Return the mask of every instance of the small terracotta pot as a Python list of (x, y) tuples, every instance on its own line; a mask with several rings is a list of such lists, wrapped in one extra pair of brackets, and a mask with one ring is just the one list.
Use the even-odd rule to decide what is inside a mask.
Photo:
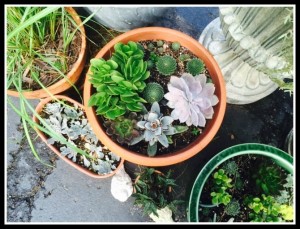
[(91, 72), (89, 68), (84, 85), (84, 103), (86, 107), (86, 111), (87, 117), (94, 131), (99, 139), (111, 150), (127, 160), (134, 163), (147, 166), (165, 166), (175, 164), (181, 162), (190, 158), (199, 152), (210, 143), (220, 127), (225, 113), (226, 103), (226, 92), (224, 79), (217, 63), (209, 52), (196, 40), (185, 34), (172, 29), (157, 27), (146, 27), (144, 28), (134, 29), (115, 38), (102, 48), (95, 58), (101, 58), (108, 59), (114, 50), (114, 45), (118, 42), (126, 43), (129, 41), (154, 40), (164, 40), (172, 42), (177, 41), (183, 46), (189, 49), (194, 54), (203, 60), (210, 74), (215, 85), (215, 93), (219, 100), (219, 103), (214, 108), (214, 114), (212, 119), (208, 120), (203, 132), (196, 140), (186, 147), (175, 152), (159, 156), (151, 157), (134, 152), (127, 149), (114, 142), (105, 132), (102, 128), (97, 117), (94, 107), (88, 107), (88, 102), (92, 94), (93, 87), (89, 80)]
[[(81, 166), (64, 156), (52, 145), (47, 142), (47, 138), (44, 133), (35, 127), (35, 130), (39, 136), (47, 145), (54, 153), (67, 163), (75, 168), (81, 172), (91, 177), (96, 178), (104, 178), (112, 176), (121, 168), (124, 162), (124, 160), (122, 157), (118, 166), (112, 173), (103, 175), (99, 175), (90, 171), (87, 169)], [(50, 96), (40, 101), (35, 110), (39, 115), (45, 105), (53, 100)], [(84, 106), (76, 101), (68, 97), (60, 95), (56, 95), (55, 97), (60, 100), (64, 100), (77, 105), (84, 110)], [(38, 123), (39, 125), (39, 121), (38, 119), (34, 114), (33, 118), (34, 122)]]
[[(60, 80), (54, 84), (46, 88), (52, 94), (58, 94), (68, 89), (74, 84), (77, 82), (84, 67), (86, 60), (86, 39), (85, 30), (83, 25), (79, 26), (81, 33), (81, 40), (82, 40), (80, 52), (77, 61), (74, 63), (72, 68), (65, 77)], [(43, 89), (38, 89), (40, 90), (30, 91), (24, 91), (23, 94), (27, 99), (33, 99), (49, 97), (50, 95)], [(77, 25), (83, 24), (80, 18), (76, 12), (72, 7), (66, 7), (66, 11), (70, 14), (75, 21)], [(17, 91), (11, 90), (7, 90), (7, 94), (12, 96), (19, 97), (19, 92)]]

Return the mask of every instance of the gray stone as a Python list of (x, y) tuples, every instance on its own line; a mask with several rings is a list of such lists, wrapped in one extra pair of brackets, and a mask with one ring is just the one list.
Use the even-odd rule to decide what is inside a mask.
[(118, 31), (124, 32), (135, 28), (148, 26), (155, 21), (160, 19), (158, 18), (163, 15), (167, 8), (168, 7), (111, 7), (104, 6), (100, 7), (84, 7), (88, 12), (92, 13), (96, 12), (94, 18), (100, 23), (108, 27)]

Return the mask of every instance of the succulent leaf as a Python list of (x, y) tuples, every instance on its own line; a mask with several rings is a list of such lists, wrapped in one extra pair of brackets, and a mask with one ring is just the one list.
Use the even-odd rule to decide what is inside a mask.
[(189, 126), (193, 125), (195, 126), (204, 127), (206, 123), (206, 119), (211, 119), (214, 112), (212, 107), (218, 103), (218, 99), (214, 92), (215, 88), (212, 83), (206, 83), (206, 77), (203, 73), (194, 77), (190, 73), (185, 73), (180, 77), (172, 76), (168, 85), (169, 92), (164, 95), (164, 96), (168, 101), (167, 105), (171, 108), (173, 108), (171, 115), (175, 121), (179, 119), (180, 123), (185, 123)]

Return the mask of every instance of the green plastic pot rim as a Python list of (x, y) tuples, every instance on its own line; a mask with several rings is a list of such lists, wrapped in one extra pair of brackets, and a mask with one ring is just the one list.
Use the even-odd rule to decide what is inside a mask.
[[(290, 155), (283, 151), (275, 147), (263, 144), (253, 143), (246, 143), (233, 146), (225, 149), (217, 154), (206, 163), (199, 173), (193, 185), (190, 196), (189, 200), (188, 213), (188, 222), (199, 222), (198, 211), (199, 207), (199, 203), (202, 191), (207, 179), (214, 170), (214, 169), (225, 161), (236, 156), (248, 154), (255, 154), (265, 156), (274, 159), (277, 164), (278, 164), (288, 172), (293, 174), (293, 159)], [(195, 190), (199, 187), (198, 191)]]

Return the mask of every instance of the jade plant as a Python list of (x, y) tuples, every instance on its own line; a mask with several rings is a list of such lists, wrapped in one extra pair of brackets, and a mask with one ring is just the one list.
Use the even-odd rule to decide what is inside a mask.
[(140, 103), (145, 103), (146, 101), (138, 94), (143, 91), (146, 85), (144, 81), (148, 78), (150, 74), (147, 70), (147, 62), (143, 60), (143, 52), (135, 42), (128, 42), (128, 46), (118, 42), (114, 47), (115, 51), (112, 58), (106, 61), (102, 58), (98, 59), (91, 59), (91, 67), (92, 77), (91, 82), (96, 89), (98, 91), (92, 95), (89, 101), (89, 106), (97, 106), (96, 113), (103, 116), (108, 119), (114, 119), (125, 114), (127, 110), (137, 112), (141, 111), (142, 107)]

